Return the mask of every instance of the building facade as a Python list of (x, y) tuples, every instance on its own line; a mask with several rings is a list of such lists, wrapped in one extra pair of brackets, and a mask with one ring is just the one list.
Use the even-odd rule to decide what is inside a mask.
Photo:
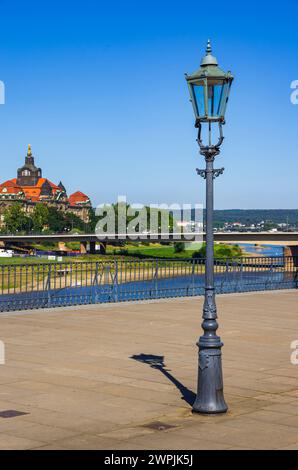
[(89, 213), (91, 206), (90, 198), (85, 194), (80, 191), (78, 191), (68, 196), (65, 188), (61, 181), (58, 185), (55, 184), (48, 179), (42, 176), (42, 169), (35, 166), (34, 157), (32, 154), (31, 146), (29, 145), (24, 165), (17, 170), (17, 177), (0, 184), (0, 226), (4, 225), (4, 213), (7, 208), (16, 202), (21, 203), (25, 212), (29, 214), (33, 212), (36, 204), (41, 203), (54, 207), (58, 210), (64, 212), (70, 212), (74, 214), (82, 220), (87, 223), (89, 222)]

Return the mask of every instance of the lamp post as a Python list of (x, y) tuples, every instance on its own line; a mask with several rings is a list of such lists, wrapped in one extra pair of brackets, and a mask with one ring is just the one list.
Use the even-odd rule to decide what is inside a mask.
[[(222, 371), (221, 350), (223, 344), (220, 338), (216, 333), (218, 329), (214, 282), (214, 243), (213, 222), (214, 200), (214, 179), (223, 173), (224, 169), (214, 169), (214, 159), (220, 152), (220, 147), (224, 139), (222, 127), (225, 122), (225, 113), (233, 77), (230, 72), (226, 73), (219, 68), (217, 60), (212, 54), (211, 44), (208, 39), (206, 54), (198, 71), (191, 75), (185, 74), (195, 115), (195, 126), (198, 130), (198, 142), (200, 149), (200, 154), (205, 157), (206, 166), (204, 170), (197, 169), (197, 173), (206, 180), (206, 255), (205, 278), (205, 297), (203, 309), (203, 334), (199, 339), (197, 344), (199, 349), (198, 386), (197, 396), (193, 408), (194, 412), (206, 414), (225, 413), (228, 408), (224, 400)], [(212, 130), (214, 125), (218, 126), (219, 135), (217, 143), (212, 144)], [(205, 124), (207, 131), (207, 144), (203, 142), (202, 129)]]

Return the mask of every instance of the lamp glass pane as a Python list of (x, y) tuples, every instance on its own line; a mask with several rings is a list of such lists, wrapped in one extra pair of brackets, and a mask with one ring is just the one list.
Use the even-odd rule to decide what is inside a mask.
[(224, 117), (226, 109), (228, 99), (231, 85), (231, 82), (227, 82), (229, 83), (225, 83), (223, 87), (223, 94), (222, 99), (220, 105), (220, 115)]
[(216, 117), (215, 118), (220, 116), (222, 98), (223, 96), (223, 85), (221, 84), (215, 84), (213, 85), (208, 85), (208, 116), (212, 117)]
[(205, 115), (204, 96), (204, 84), (199, 84), (201, 85), (193, 85), (193, 89), (196, 105), (197, 112), (199, 117)]

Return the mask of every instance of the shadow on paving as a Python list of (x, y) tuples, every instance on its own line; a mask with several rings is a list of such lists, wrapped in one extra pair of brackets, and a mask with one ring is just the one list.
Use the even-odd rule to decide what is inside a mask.
[(174, 384), (181, 394), (182, 396), (181, 398), (191, 406), (192, 406), (194, 402), (196, 397), (195, 393), (190, 390), (186, 387), (170, 373), (166, 366), (164, 362), (164, 356), (160, 356), (148, 354), (142, 354), (130, 356), (130, 358), (137, 361), (142, 363), (147, 364), (151, 367), (160, 371), (170, 382)]

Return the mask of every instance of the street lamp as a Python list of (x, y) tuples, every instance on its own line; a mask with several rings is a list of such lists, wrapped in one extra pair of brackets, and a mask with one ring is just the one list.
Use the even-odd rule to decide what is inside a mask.
[[(216, 333), (218, 329), (214, 282), (214, 241), (213, 226), (214, 194), (213, 183), (215, 178), (223, 173), (224, 169), (214, 169), (214, 159), (220, 152), (220, 147), (224, 139), (223, 135), (222, 126), (225, 122), (225, 113), (233, 77), (230, 72), (226, 73), (219, 68), (217, 60), (212, 54), (211, 44), (208, 39), (206, 54), (198, 71), (191, 75), (185, 74), (195, 115), (195, 126), (198, 130), (198, 142), (200, 149), (200, 154), (204, 156), (206, 164), (206, 169), (202, 170), (197, 169), (197, 173), (206, 180), (206, 254), (205, 277), (205, 297), (203, 309), (203, 334), (199, 339), (197, 344), (199, 349), (198, 387), (197, 396), (193, 408), (194, 412), (206, 414), (225, 413), (228, 408), (224, 400), (222, 371), (221, 350), (223, 344), (220, 338)], [(212, 144), (212, 126), (217, 124), (219, 132), (219, 137), (217, 144)], [(208, 132), (208, 144), (203, 144), (202, 129), (202, 124), (206, 124)]]

